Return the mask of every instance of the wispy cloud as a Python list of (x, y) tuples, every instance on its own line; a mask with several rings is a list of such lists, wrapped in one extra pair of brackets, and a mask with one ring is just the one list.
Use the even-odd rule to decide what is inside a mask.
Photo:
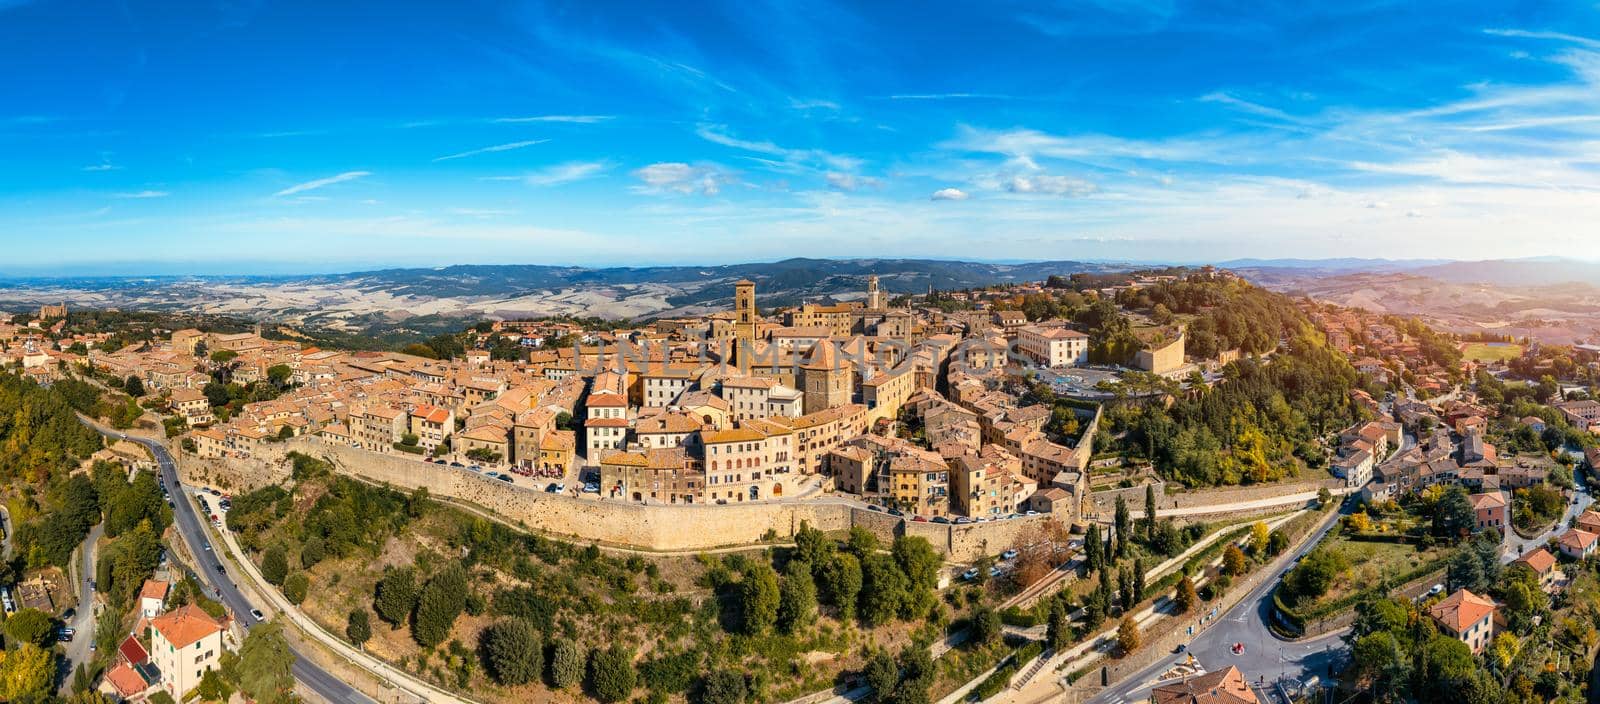
[(859, 176), (855, 174), (838, 172), (830, 172), (824, 175), (825, 181), (830, 188), (842, 191), (855, 191), (862, 188), (877, 188), (882, 186), (882, 182), (875, 178)]
[(669, 194), (714, 196), (719, 194), (722, 186), (734, 182), (733, 177), (719, 167), (712, 165), (692, 165), (680, 162), (659, 162), (634, 170), (633, 175), (642, 183), (635, 191), (651, 194)]
[(736, 149), (779, 157), (783, 163), (791, 165), (820, 166), (842, 171), (852, 171), (860, 167), (862, 163), (861, 159), (817, 149), (807, 149), (787, 148), (770, 141), (741, 139), (729, 133), (725, 125), (702, 124), (697, 127), (696, 134), (706, 141)]
[(1575, 44), (1593, 49), (1600, 49), (1600, 39), (1549, 31), (1534, 31), (1515, 29), (1489, 28), (1484, 30), (1486, 34), (1505, 37), (1561, 41)]
[(599, 176), (611, 169), (613, 165), (608, 161), (575, 161), (554, 165), (528, 174), (521, 179), (530, 186), (553, 186), (585, 180)]
[(962, 190), (953, 187), (936, 190), (931, 196), (930, 200), (939, 201), (954, 200), (952, 201), (967, 200), (970, 194)]
[(372, 172), (364, 171), (349, 171), (328, 177), (297, 184), (281, 190), (273, 194), (276, 197), (288, 196), (316, 189), (335, 184), (370, 176)]
[(169, 191), (153, 190), (140, 190), (140, 191), (117, 193), (114, 197), (125, 199), (149, 199), (166, 197), (170, 195)]
[(507, 124), (540, 123), (558, 123), (591, 124), (603, 122), (615, 119), (614, 115), (542, 115), (540, 116), (506, 117), (494, 119), (493, 122)]
[(543, 143), (548, 142), (548, 139), (534, 139), (496, 145), (448, 155), (435, 158), (431, 161), (438, 162), (459, 159), (489, 153), (495, 153), (516, 150)]
[(893, 100), (927, 101), (977, 99), (982, 100), (1014, 100), (1015, 96), (991, 93), (959, 92), (950, 92), (948, 93), (921, 93), (893, 94), (880, 97), (884, 99)]
[(86, 172), (102, 172), (119, 170), (123, 167), (107, 162), (103, 162), (103, 163), (85, 166), (81, 169)]

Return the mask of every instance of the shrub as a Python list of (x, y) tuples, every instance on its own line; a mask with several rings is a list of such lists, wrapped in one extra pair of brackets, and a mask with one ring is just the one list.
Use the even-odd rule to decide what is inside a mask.
[(607, 649), (594, 651), (591, 655), (588, 669), (589, 687), (596, 699), (608, 703), (619, 702), (628, 698), (636, 687), (637, 675), (632, 661), (634, 656), (620, 644), (614, 644)]
[(275, 545), (267, 549), (262, 559), (260, 570), (264, 579), (272, 585), (279, 586), (283, 584), (288, 572), (288, 565), (284, 548), (280, 545)]
[(309, 589), (309, 579), (302, 571), (290, 575), (284, 580), (283, 591), (285, 597), (290, 603), (298, 606), (305, 600)]
[(585, 655), (581, 647), (571, 640), (563, 638), (555, 641), (551, 649), (549, 668), (549, 684), (556, 689), (566, 689), (578, 684), (583, 678), (585, 663)]
[(348, 640), (358, 646), (364, 644), (371, 636), (370, 618), (365, 608), (357, 608), (349, 612), (345, 633)]

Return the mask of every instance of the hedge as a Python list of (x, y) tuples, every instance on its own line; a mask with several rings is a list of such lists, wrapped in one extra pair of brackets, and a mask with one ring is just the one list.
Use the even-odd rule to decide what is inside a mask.
[(1009, 655), (1003, 663), (987, 678), (969, 693), (968, 700), (982, 701), (994, 696), (1007, 686), (1014, 675), (1021, 669), (1022, 665), (1030, 663), (1043, 652), (1043, 643), (1036, 641), (1031, 641)]

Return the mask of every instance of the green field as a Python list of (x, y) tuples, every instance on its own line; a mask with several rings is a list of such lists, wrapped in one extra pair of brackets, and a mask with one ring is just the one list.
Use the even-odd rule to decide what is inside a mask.
[(1464, 358), (1475, 361), (1484, 362), (1506, 361), (1522, 356), (1523, 346), (1516, 344), (1494, 344), (1478, 342), (1462, 344), (1462, 350)]

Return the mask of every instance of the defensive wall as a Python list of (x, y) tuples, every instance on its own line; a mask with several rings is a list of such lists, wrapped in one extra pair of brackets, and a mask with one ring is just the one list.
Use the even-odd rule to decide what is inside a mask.
[(804, 522), (823, 531), (844, 531), (860, 525), (886, 541), (903, 534), (922, 537), (949, 559), (963, 562), (1004, 551), (1024, 528), (1047, 518), (1038, 516), (963, 525), (914, 522), (865, 508), (865, 504), (839, 497), (803, 498), (721, 505), (645, 505), (624, 501), (553, 494), (512, 485), (468, 470), (426, 463), (410, 458), (333, 445), (309, 438), (296, 438), (272, 446), (270, 455), (246, 459), (200, 459), (189, 453), (178, 453), (177, 460), (183, 481), (240, 491), (289, 480), (290, 469), (284, 456), (292, 451), (326, 459), (341, 473), (408, 491), (423, 487), (432, 495), (448, 497), (479, 507), (530, 530), (574, 540), (666, 552), (696, 551), (757, 543), (767, 538), (791, 538)]

